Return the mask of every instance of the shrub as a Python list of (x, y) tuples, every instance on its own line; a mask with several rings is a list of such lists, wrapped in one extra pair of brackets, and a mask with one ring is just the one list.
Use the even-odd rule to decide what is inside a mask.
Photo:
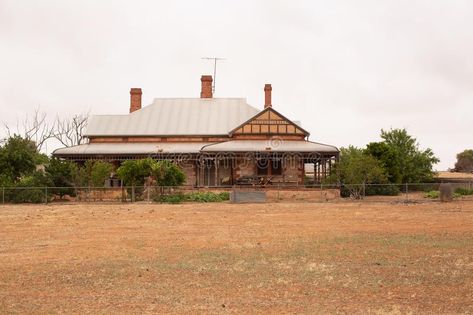
[(97, 161), (92, 164), (90, 175), (91, 185), (95, 187), (104, 187), (105, 180), (109, 178), (114, 169), (114, 166), (110, 163), (102, 161)]
[(460, 187), (455, 189), (455, 194), (458, 194), (459, 196), (472, 195), (473, 195), (473, 189), (462, 188)]
[(364, 193), (368, 196), (376, 195), (391, 196), (397, 196), (400, 192), (399, 186), (397, 185), (392, 185), (388, 184), (386, 185), (370, 185), (366, 187), (366, 192)]
[(32, 175), (21, 178), (16, 184), (15, 189), (9, 190), (9, 200), (15, 203), (41, 203), (47, 201), (51, 197), (51, 193), (49, 190), (46, 197), (46, 189), (41, 187), (52, 186), (52, 181), (42, 172), (34, 172)]
[(73, 178), (77, 168), (73, 162), (60, 160), (53, 157), (49, 162), (45, 170), (48, 177), (50, 178), (52, 186), (59, 187), (54, 189), (54, 193), (59, 195), (61, 198), (65, 195), (75, 196), (75, 191), (72, 187), (74, 186)]
[(152, 170), (150, 175), (154, 176), (159, 186), (178, 186), (182, 185), (185, 181), (185, 175), (182, 170), (175, 164), (169, 161), (159, 161), (152, 165)]
[(438, 199), (440, 195), (440, 192), (436, 190), (431, 190), (433, 191), (426, 192), (424, 195), (425, 198), (436, 199)]
[(201, 202), (220, 202), (224, 201), (229, 200), (230, 194), (227, 192), (213, 193), (215, 192), (194, 192), (187, 195), (187, 199), (188, 201)]
[(220, 202), (224, 201), (229, 200), (230, 196), (229, 192), (222, 192), (218, 193), (210, 192), (194, 192), (186, 194), (180, 192), (178, 193), (158, 196), (154, 198), (154, 201), (164, 203), (171, 203), (175, 204), (180, 203), (187, 201), (194, 202)]
[(122, 163), (122, 164), (117, 170), (117, 174), (119, 178), (123, 181), (125, 185), (130, 186), (142, 186), (144, 183), (146, 177), (150, 176), (157, 162), (151, 158), (139, 160), (128, 160)]
[(157, 196), (159, 197), (155, 198), (155, 201), (163, 203), (167, 203), (176, 204), (180, 203), (186, 200), (186, 196), (185, 195), (181, 193), (176, 193), (178, 194), (165, 195)]

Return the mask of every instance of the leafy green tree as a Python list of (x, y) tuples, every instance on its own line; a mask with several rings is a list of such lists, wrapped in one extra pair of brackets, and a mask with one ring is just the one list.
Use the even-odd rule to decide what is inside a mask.
[(40, 154), (36, 151), (36, 145), (32, 141), (24, 139), (17, 135), (15, 135), (7, 139), (3, 147), (0, 148), (0, 176), (5, 181), (15, 182), (23, 176), (29, 175), (35, 171), (37, 163), (36, 162), (39, 158)]
[(339, 161), (334, 166), (332, 173), (328, 179), (328, 182), (341, 184), (348, 191), (350, 196), (354, 198), (359, 199), (363, 197), (365, 186), (366, 184), (385, 183), (387, 182), (385, 171), (381, 164), (377, 159), (370, 155), (365, 153), (363, 149), (350, 146), (347, 148), (341, 148)]
[(471, 149), (467, 149), (462, 152), (457, 154), (457, 161), (455, 164), (455, 171), (460, 172), (473, 172), (473, 150)]
[(47, 191), (44, 187), (49, 187), (53, 185), (51, 180), (44, 172), (40, 171), (33, 171), (32, 173), (19, 179), (15, 186), (15, 190), (10, 190), (7, 199), (13, 202), (18, 203), (41, 203), (47, 201), (52, 194), (51, 190)]
[(382, 142), (375, 143), (371, 143), (366, 147), (366, 152), (380, 161), (383, 166), (386, 170), (387, 176), (390, 182), (398, 184), (405, 183), (410, 183), (429, 182), (433, 181), (434, 176), (433, 165), (440, 161), (435, 156), (431, 149), (421, 150), (416, 139), (408, 134), (406, 129), (392, 129), (388, 131), (381, 130), (381, 134)]
[(393, 148), (384, 142), (371, 142), (366, 146), (365, 152), (370, 155), (377, 159), (381, 164), (385, 170), (389, 182), (396, 183), (400, 181), (401, 175), (398, 169), (400, 169), (396, 163), (398, 162), (396, 158), (396, 154)]
[(117, 173), (118, 177), (122, 180), (125, 185), (130, 186), (140, 186), (144, 184), (145, 178), (151, 175), (153, 169), (157, 163), (154, 159), (150, 158), (139, 160), (128, 160), (122, 163), (122, 165), (117, 169)]
[(110, 178), (110, 176), (114, 169), (114, 166), (110, 163), (102, 161), (95, 161), (90, 168), (91, 169), (90, 174), (90, 181), (92, 186), (97, 187), (103, 187), (106, 179)]
[(178, 186), (182, 185), (185, 181), (185, 175), (181, 168), (175, 164), (169, 161), (159, 161), (153, 166), (151, 174), (156, 180), (159, 186)]
[(61, 198), (66, 195), (74, 196), (75, 195), (73, 187), (74, 187), (74, 175), (77, 171), (77, 167), (75, 163), (69, 161), (52, 158), (49, 162), (45, 169), (45, 171), (50, 180), (53, 187), (59, 187), (54, 189), (54, 193), (59, 195)]

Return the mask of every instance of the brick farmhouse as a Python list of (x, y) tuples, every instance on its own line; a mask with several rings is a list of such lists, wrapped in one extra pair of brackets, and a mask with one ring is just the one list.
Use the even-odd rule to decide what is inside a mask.
[(142, 92), (140, 88), (131, 88), (130, 93), (130, 109), (127, 115), (99, 115), (91, 117), (84, 136), (88, 143), (72, 147), (58, 149), (52, 154), (60, 158), (73, 160), (81, 163), (89, 159), (110, 161), (117, 166), (124, 160), (151, 157), (159, 160), (164, 159), (175, 161), (182, 167), (186, 174), (186, 184), (197, 187), (254, 184), (300, 185), (308, 175), (315, 183), (319, 182), (329, 174), (333, 163), (338, 158), (339, 150), (334, 146), (308, 141), (309, 133), (300, 124), (287, 118), (272, 106), (272, 87), (267, 83), (264, 88), (264, 108), (258, 109), (248, 104), (244, 98), (213, 98), (212, 76), (203, 75), (201, 79), (201, 98), (156, 98), (151, 105), (141, 107)]

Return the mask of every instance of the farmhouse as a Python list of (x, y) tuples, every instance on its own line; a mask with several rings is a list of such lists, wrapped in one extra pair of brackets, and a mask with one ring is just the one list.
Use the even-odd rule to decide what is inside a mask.
[(334, 146), (308, 141), (309, 133), (297, 122), (289, 119), (275, 109), (272, 104), (272, 87), (267, 83), (264, 88), (264, 106), (257, 108), (250, 105), (242, 98), (213, 98), (212, 76), (204, 75), (201, 79), (201, 98), (156, 98), (151, 105), (141, 107), (142, 92), (140, 88), (131, 88), (130, 93), (130, 106), (129, 113), (125, 115), (108, 115), (92, 116), (84, 136), (87, 140), (86, 144), (56, 150), (53, 155), (60, 158), (73, 160), (80, 162), (91, 159), (109, 160), (117, 166), (124, 160), (150, 157), (175, 161), (182, 167), (186, 174), (186, 184), (198, 187), (203, 186), (214, 186), (254, 184), (269, 185), (276, 183), (282, 185), (301, 185), (307, 177), (318, 183), (329, 174), (333, 163), (338, 157), (339, 151)]

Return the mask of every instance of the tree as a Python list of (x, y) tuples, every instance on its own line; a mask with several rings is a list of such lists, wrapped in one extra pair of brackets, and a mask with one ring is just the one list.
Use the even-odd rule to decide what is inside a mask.
[(460, 172), (473, 172), (473, 150), (471, 149), (467, 149), (462, 152), (457, 154), (457, 161), (455, 164), (455, 171)]
[(37, 151), (41, 151), (42, 148), (46, 141), (54, 137), (55, 131), (55, 126), (53, 123), (52, 125), (48, 123), (46, 113), (42, 112), (37, 108), (34, 113), (30, 116), (26, 115), (23, 121), (17, 121), (16, 129), (13, 133), (11, 127), (4, 122), (4, 125), (8, 138), (10, 138), (16, 135), (19, 135), (23, 138), (34, 143), (36, 147)]
[(366, 184), (381, 183), (387, 183), (387, 178), (384, 169), (379, 161), (371, 155), (365, 153), (363, 149), (350, 146), (347, 148), (341, 148), (339, 161), (334, 166), (332, 173), (328, 179), (329, 182), (334, 183), (338, 183), (348, 190), (350, 196), (356, 199), (362, 198)]
[(140, 186), (144, 184), (145, 178), (151, 175), (152, 171), (155, 166), (157, 162), (151, 158), (136, 160), (128, 160), (122, 163), (122, 164), (117, 170), (117, 174), (119, 178), (123, 181), (125, 185), (130, 186)]
[(440, 161), (435, 156), (431, 149), (421, 150), (417, 141), (414, 137), (410, 136), (405, 129), (392, 129), (388, 131), (381, 130), (381, 137), (384, 141), (376, 143), (370, 143), (367, 147), (366, 152), (380, 161), (386, 170), (389, 181), (396, 184), (407, 183), (415, 183), (428, 182), (432, 181), (434, 176), (433, 165)]
[(185, 181), (185, 175), (181, 168), (180, 168), (175, 164), (169, 161), (159, 161), (153, 166), (151, 174), (156, 179), (158, 186), (178, 186), (182, 185)]
[(21, 137), (17, 135), (8, 138), (3, 147), (0, 148), (0, 178), (1, 176), (5, 182), (7, 177), (12, 183), (24, 176), (31, 174), (36, 168), (37, 162), (43, 158), (38, 152), (36, 147), (33, 141)]
[(366, 146), (365, 153), (377, 159), (381, 164), (384, 169), (385, 169), (388, 181), (392, 183), (396, 183), (400, 181), (401, 175), (397, 163), (396, 154), (393, 148), (384, 142), (371, 142)]
[(114, 166), (110, 163), (102, 161), (94, 161), (96, 162), (91, 162), (92, 164), (90, 174), (90, 182), (92, 186), (97, 187), (103, 187), (104, 185), (105, 180), (110, 178), (110, 176), (114, 169)]
[(89, 114), (77, 114), (68, 119), (63, 119), (57, 118), (55, 127), (54, 138), (58, 140), (60, 143), (66, 147), (70, 147), (78, 145), (83, 143), (83, 133), (88, 123)]
[(54, 189), (54, 193), (58, 194), (61, 198), (66, 195), (70, 195), (71, 196), (75, 195), (73, 187), (74, 187), (74, 175), (77, 171), (77, 167), (75, 163), (69, 161), (61, 160), (56, 158), (52, 158), (49, 162), (45, 169), (47, 175), (51, 181), (52, 186), (57, 188)]

